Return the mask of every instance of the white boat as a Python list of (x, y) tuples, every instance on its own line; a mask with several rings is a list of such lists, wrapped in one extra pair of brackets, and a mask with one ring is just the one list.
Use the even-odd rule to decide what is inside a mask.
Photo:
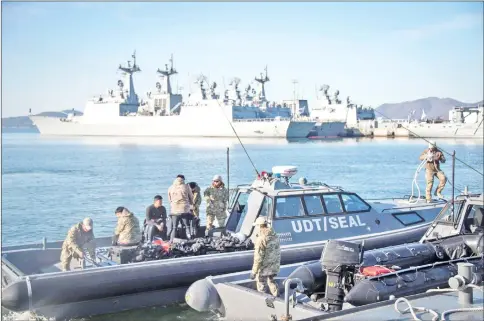
[(264, 83), (270, 80), (267, 76), (254, 79), (262, 85), (258, 97), (254, 97), (255, 91), (248, 87), (244, 96), (237, 87), (241, 79), (235, 78), (231, 83), (231, 90), (226, 90), (224, 99), (215, 93), (216, 83), (211, 83), (209, 91), (204, 87), (208, 83), (206, 77), (200, 76), (197, 81), (198, 90), (183, 101), (181, 94), (173, 94), (170, 83), (170, 76), (177, 73), (173, 66), (173, 59), (170, 66), (156, 72), (161, 76), (161, 82), (156, 82), (156, 91), (147, 93), (147, 100), (140, 102), (133, 86), (133, 74), (141, 71), (136, 62), (136, 57), (133, 53), (133, 65), (128, 61), (127, 67), (118, 66), (127, 79), (128, 85), (118, 80), (118, 91), (109, 90), (107, 96), (100, 96), (88, 101), (85, 107), (83, 116), (70, 114), (65, 118), (30, 116), (30, 118), (37, 127), (41, 134), (52, 135), (97, 136), (157, 136), (180, 137), (234, 137), (236, 132), (239, 137), (253, 137), (306, 138), (316, 123), (308, 118), (294, 117), (290, 108), (266, 100), (265, 96)]

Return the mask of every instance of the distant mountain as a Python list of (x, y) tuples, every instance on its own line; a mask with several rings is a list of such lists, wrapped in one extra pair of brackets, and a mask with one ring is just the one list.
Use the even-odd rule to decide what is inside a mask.
[(449, 98), (428, 97), (426, 98), (410, 101), (400, 103), (384, 104), (376, 108), (376, 117), (383, 117), (383, 115), (391, 119), (406, 119), (411, 111), (415, 109), (414, 119), (420, 119), (423, 109), (428, 119), (436, 119), (440, 117), (445, 120), (448, 120), (449, 112), (453, 107), (462, 106), (476, 106), (483, 103), (483, 101), (475, 103), (465, 103)]
[[(12, 117), (2, 118), (1, 123), (2, 121), (2, 128), (36, 128), (31, 121), (28, 116), (18, 116), (16, 117)], [(37, 116), (62, 117), (64, 117), (73, 110), (65, 110), (60, 112), (43, 112), (36, 115)], [(83, 115), (81, 111), (74, 110), (76, 115)]]

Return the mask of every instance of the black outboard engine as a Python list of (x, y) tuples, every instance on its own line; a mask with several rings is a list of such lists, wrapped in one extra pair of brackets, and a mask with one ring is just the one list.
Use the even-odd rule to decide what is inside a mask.
[(321, 261), (322, 269), (326, 271), (326, 284), (325, 295), (322, 307), (324, 311), (333, 312), (342, 310), (346, 289), (353, 284), (353, 277), (359, 265), (361, 257), (360, 258), (361, 245), (349, 242), (334, 240), (330, 240), (326, 245), (322, 254)]

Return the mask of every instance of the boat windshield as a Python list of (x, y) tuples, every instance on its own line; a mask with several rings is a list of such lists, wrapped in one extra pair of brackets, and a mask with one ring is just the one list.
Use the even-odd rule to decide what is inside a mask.
[(240, 191), (239, 193), (235, 193), (233, 197), (235, 200), (231, 209), (231, 214), (227, 223), (227, 230), (236, 232), (239, 232), (243, 222), (248, 210), (248, 199), (251, 191), (250, 190), (246, 191)]
[(439, 215), (436, 221), (439, 222), (447, 223), (451, 223), (458, 222), (460, 219), (461, 212), (462, 206), (464, 202), (462, 201), (456, 201), (454, 204), (454, 219), (453, 221), (453, 216), (452, 205), (450, 202), (445, 206)]

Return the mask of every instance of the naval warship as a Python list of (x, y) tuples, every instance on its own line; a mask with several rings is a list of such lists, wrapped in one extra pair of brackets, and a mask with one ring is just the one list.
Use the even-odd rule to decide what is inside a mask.
[(182, 94), (173, 94), (169, 77), (177, 73), (173, 66), (173, 58), (169, 59), (171, 66), (165, 65), (165, 70), (158, 69), (157, 73), (161, 79), (156, 84), (156, 91), (147, 93), (146, 101), (139, 100), (134, 88), (133, 75), (141, 70), (136, 62), (136, 54), (133, 53), (133, 66), (129, 60), (127, 66), (119, 65), (119, 69), (125, 77), (126, 85), (122, 80), (118, 80), (118, 91), (108, 90), (107, 95), (102, 95), (89, 100), (86, 104), (83, 115), (68, 114), (66, 118), (59, 118), (39, 116), (29, 116), (41, 134), (54, 135), (103, 136), (149, 136), (194, 137), (233, 137), (236, 132), (239, 137), (268, 137), (291, 138), (306, 138), (316, 123), (308, 118), (293, 114), (290, 108), (266, 99), (264, 84), (269, 81), (267, 72), (254, 80), (260, 85), (260, 91), (257, 96), (255, 90), (248, 85), (243, 95), (239, 89), (240, 79), (234, 78), (230, 83), (230, 87), (221, 98), (215, 91), (217, 83), (209, 84), (205, 76), (200, 75), (196, 82), (198, 86), (196, 92), (190, 94), (187, 100), (182, 99)]
[(457, 106), (449, 111), (448, 121), (429, 120), (423, 108), (420, 119), (414, 119), (415, 110), (411, 111), (406, 119), (400, 120), (395, 120), (379, 119), (377, 128), (393, 132), (397, 136), (423, 137), (432, 138), (459, 138), (484, 139), (484, 104), (474, 106)]
[(322, 85), (319, 89), (316, 106), (311, 108), (311, 117), (316, 120), (333, 121), (340, 121), (345, 122), (346, 128), (339, 136), (372, 136), (405, 137), (444, 138), (462, 138), (483, 139), (484, 135), (484, 106), (457, 106), (450, 110), (448, 121), (430, 121), (422, 109), (422, 115), (419, 120), (413, 118), (415, 111), (411, 112), (406, 119), (391, 119), (384, 117), (376, 117), (375, 112), (373, 108), (354, 104), (348, 96), (345, 103), (339, 99), (339, 90), (335, 90), (332, 98), (328, 91), (330, 87), (327, 85)]
[(339, 97), (340, 92), (336, 89), (334, 92), (332, 98), (328, 91), (329, 91), (330, 85), (322, 85), (319, 89), (317, 94), (316, 105), (311, 108), (311, 117), (322, 124), (329, 123), (340, 123), (338, 136), (348, 137), (361, 136), (371, 136), (376, 117), (374, 111), (371, 107), (365, 107), (352, 103), (349, 96), (347, 98), (345, 103)]

